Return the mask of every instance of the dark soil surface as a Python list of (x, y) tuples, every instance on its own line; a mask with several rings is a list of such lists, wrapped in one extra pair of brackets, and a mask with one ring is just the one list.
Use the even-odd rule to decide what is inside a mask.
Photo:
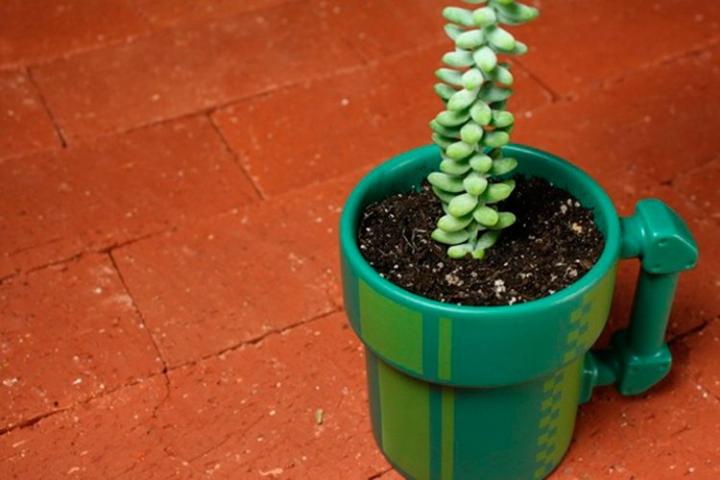
[(524, 179), (518, 175), (516, 188), (511, 197), (499, 205), (501, 211), (512, 211), (518, 219), (514, 225), (504, 230), (497, 243), (487, 251), (483, 260), (467, 259), (453, 260), (446, 255), (446, 246), (433, 241), (430, 236), (438, 218), (443, 215), (440, 203), (426, 184), (420, 191), (396, 195), (368, 206), (361, 221), (358, 234), (358, 242), (363, 256), (383, 277), (401, 287), (424, 297), (444, 302), (466, 305), (511, 305), (544, 297), (564, 288), (580, 279), (596, 262), (604, 247), (604, 237), (595, 225), (592, 211), (583, 207), (568, 193), (541, 179)]

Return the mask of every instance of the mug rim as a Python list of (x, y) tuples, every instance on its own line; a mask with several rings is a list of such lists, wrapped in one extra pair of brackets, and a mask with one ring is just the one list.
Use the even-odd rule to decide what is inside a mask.
[(594, 198), (596, 215), (603, 215), (606, 227), (604, 248), (599, 258), (590, 270), (577, 281), (551, 295), (519, 304), (492, 306), (476, 306), (445, 303), (410, 292), (382, 277), (363, 257), (357, 245), (356, 229), (365, 198), (373, 187), (401, 165), (420, 162), (431, 157), (439, 158), (439, 148), (433, 144), (416, 148), (392, 157), (370, 171), (357, 183), (346, 200), (340, 219), (340, 245), (341, 253), (354, 273), (380, 294), (415, 310), (431, 310), (439, 315), (453, 317), (483, 314), (490, 314), (495, 317), (514, 316), (546, 309), (585, 293), (601, 280), (617, 262), (621, 245), (621, 234), (620, 221), (613, 203), (602, 187), (584, 171), (565, 160), (547, 152), (520, 144), (511, 144), (502, 149), (509, 155), (517, 154), (550, 164), (553, 169), (564, 170), (573, 183)]

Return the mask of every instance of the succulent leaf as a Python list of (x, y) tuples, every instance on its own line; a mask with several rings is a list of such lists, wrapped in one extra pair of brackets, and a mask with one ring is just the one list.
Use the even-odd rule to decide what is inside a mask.
[(489, 125), (492, 119), (492, 110), (488, 104), (483, 101), (476, 101), (470, 109), (469, 113), (473, 121), (480, 125), (485, 126)]
[(447, 158), (442, 160), (439, 167), (440, 171), (452, 175), (462, 175), (468, 172), (472, 168), (468, 161), (457, 161)]
[(464, 188), (467, 193), (473, 196), (478, 197), (485, 191), (488, 186), (488, 182), (487, 178), (483, 175), (476, 172), (470, 172), (464, 179), (462, 183)]
[(484, 233), (478, 240), (476, 244), (476, 248), (480, 249), (485, 250), (493, 246), (496, 242), (499, 236), (499, 230), (493, 230)]
[(437, 78), (442, 81), (451, 85), (458, 86), (462, 86), (462, 73), (456, 70), (447, 68), (441, 68), (437, 69), (435, 73)]
[(459, 245), (455, 245), (447, 249), (447, 253), (449, 257), (455, 259), (459, 259), (463, 258), (472, 252), (474, 246), (470, 243), (464, 243)]
[(497, 215), (499, 216), (498, 222), (495, 225), (491, 227), (494, 230), (500, 230), (508, 227), (512, 225), (516, 222), (516, 217), (513, 213), (509, 212), (501, 212)]
[(450, 23), (445, 25), (444, 29), (446, 33), (451, 40), (456, 41), (459, 35), (461, 35), (464, 31), (463, 29), (454, 24)]
[(463, 87), (470, 90), (478, 88), (482, 86), (485, 81), (483, 74), (479, 69), (473, 68), (464, 73), (461, 78), (461, 82)]
[(447, 127), (441, 124), (437, 120), (433, 120), (430, 122), (430, 126), (433, 131), (447, 138), (452, 139), (460, 139), (460, 130), (456, 127)]
[(515, 48), (514, 48), (512, 53), (516, 55), (523, 55), (527, 53), (528, 49), (527, 45), (519, 41), (516, 41)]
[(485, 43), (485, 35), (483, 30), (478, 29), (474, 29), (463, 32), (456, 37), (455, 42), (457, 47), (462, 49), (469, 50), (473, 50), (484, 45)]
[(455, 50), (457, 51), (446, 53), (443, 57), (443, 62), (449, 66), (457, 68), (468, 67), (472, 66), (475, 62), (475, 61), (471, 52), (463, 50)]
[(431, 139), (432, 137), (433, 142), (442, 148), (447, 148), (453, 141), (454, 140), (443, 136), (436, 133), (433, 133)]
[(506, 24), (515, 25), (526, 23), (536, 18), (539, 13), (536, 8), (524, 5), (514, 2), (504, 3), (506, 2), (497, 2), (497, 13), (499, 21)]
[(509, 86), (514, 83), (514, 78), (512, 74), (508, 68), (504, 66), (498, 65), (498, 66), (493, 73), (492, 80), (493, 80), (500, 84)]
[(506, 181), (490, 184), (483, 195), (483, 200), (487, 203), (497, 203), (509, 197), (515, 186), (515, 182), (512, 180), (506, 180)]
[(478, 203), (478, 197), (465, 193), (455, 197), (448, 203), (448, 213), (457, 217), (463, 217), (474, 210)]
[(493, 160), (489, 156), (482, 154), (478, 153), (472, 157), (469, 161), (471, 168), (475, 171), (481, 173), (485, 173), (491, 170), (493, 164)]
[(444, 204), (448, 204), (456, 195), (445, 191), (437, 187), (433, 186), (432, 185), (432, 189), (435, 194), (443, 203)]
[(483, 143), (489, 148), (499, 148), (506, 145), (509, 141), (509, 133), (502, 131), (493, 131), (487, 133), (483, 139)]
[(455, 193), (465, 192), (462, 180), (461, 178), (438, 172), (433, 172), (428, 175), (427, 179), (430, 184), (446, 192)]
[(504, 178), (517, 167), (517, 159), (504, 157), (502, 148), (510, 141), (510, 132), (514, 124), (514, 116), (504, 107), (512, 93), (513, 76), (506, 62), (499, 63), (498, 55), (518, 55), (527, 52), (527, 47), (502, 26), (524, 23), (537, 17), (537, 9), (523, 5), (514, 0), (464, 0), (475, 9), (449, 7), (443, 10), (443, 16), (450, 22), (444, 29), (456, 49), (444, 55), (443, 61), (449, 68), (439, 68), (435, 73), (440, 82), (434, 88), (446, 107), (430, 123), (433, 140), (443, 151), (442, 160), (437, 171), (427, 176), (433, 191), (440, 200), (445, 213), (439, 220), (431, 238), (450, 246), (446, 253), (452, 258), (463, 258), (469, 254), (478, 259), (483, 258), (486, 250), (494, 245), (501, 231), (517, 221), (512, 212), (499, 212), (494, 205), (510, 196), (515, 186), (513, 179), (497, 181), (498, 177)]
[(450, 214), (446, 214), (438, 220), (437, 227), (449, 233), (457, 232), (466, 228), (473, 220), (473, 215), (467, 215), (463, 217), (456, 217)]
[(489, 47), (485, 46), (475, 51), (475, 53), (470, 55), (476, 66), (482, 71), (487, 73), (492, 71), (497, 65), (498, 60), (496, 55), (494, 51)]
[(435, 92), (437, 93), (439, 97), (443, 99), (444, 101), (448, 101), (452, 95), (456, 93), (456, 90), (450, 86), (444, 83), (437, 83), (434, 87)]
[(481, 226), (486, 227), (491, 227), (495, 226), (498, 222), (499, 218), (498, 212), (494, 209), (485, 205), (481, 205), (476, 208), (473, 213), (474, 218)]
[(510, 172), (516, 168), (518, 163), (516, 159), (507, 157), (505, 157), (497, 160), (493, 161), (491, 173), (495, 176), (499, 176), (504, 175)]
[(463, 141), (459, 141), (461, 142), (456, 142), (447, 147), (446, 151), (446, 155), (450, 158), (454, 160), (460, 160), (464, 159), (468, 157), (474, 152), (475, 148), (473, 145), (468, 144)]
[(488, 39), (491, 45), (502, 51), (510, 51), (514, 49), (516, 43), (514, 37), (508, 32), (500, 27), (495, 27), (488, 29)]
[(466, 27), (471, 27), (475, 26), (475, 22), (473, 12), (469, 10), (457, 7), (446, 7), (443, 11), (443, 15), (445, 19), (456, 24)]
[(439, 228), (437, 228), (432, 232), (431, 237), (437, 241), (449, 245), (455, 245), (464, 242), (468, 239), (470, 235), (467, 231), (463, 230), (456, 232), (446, 232)]
[(476, 10), (472, 13), (473, 20), (475, 25), (479, 27), (487, 27), (493, 25), (497, 22), (497, 18), (494, 7), (484, 7)]
[(465, 110), (473, 104), (477, 98), (479, 91), (478, 89), (470, 90), (466, 89), (462, 89), (454, 94), (453, 95), (448, 102), (447, 108), (451, 111), (458, 111)]
[(494, 103), (503, 102), (507, 100), (512, 94), (512, 90), (507, 88), (503, 88), (494, 86), (490, 86), (487, 88), (482, 88), (479, 97), (484, 101), (488, 103)]
[(460, 133), (460, 137), (462, 140), (464, 142), (471, 145), (476, 146), (483, 137), (484, 133), (482, 126), (473, 122), (468, 122), (461, 128)]
[(505, 111), (495, 110), (492, 114), (493, 118), (492, 123), (495, 128), (505, 128), (513, 125), (514, 121), (514, 117), (512, 113)]
[(437, 122), (444, 126), (449, 127), (456, 127), (462, 125), (467, 122), (470, 117), (470, 112), (460, 112), (444, 111), (436, 116)]

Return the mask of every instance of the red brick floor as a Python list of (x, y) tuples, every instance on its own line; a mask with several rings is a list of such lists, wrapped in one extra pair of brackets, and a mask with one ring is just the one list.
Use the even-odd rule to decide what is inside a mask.
[[(398, 478), (374, 447), (368, 422), (361, 346), (346, 325), (338, 280), (336, 225), (343, 199), (362, 172), (393, 154), (428, 142), (427, 121), (439, 108), (431, 92), (433, 70), (446, 46), (438, 13), (442, 0), (75, 0), (6, 0), (0, 4), (0, 451), (0, 479), (236, 479), (240, 478), (343, 479)], [(684, 215), (701, 245), (701, 264), (682, 278), (668, 334), (676, 364), (670, 376), (642, 398), (624, 398), (604, 388), (580, 412), (575, 441), (553, 479), (720, 479), (720, 225), (720, 2), (713, 0), (558, 0), (541, 2), (542, 19), (518, 33), (533, 49), (516, 63), (516, 140), (561, 154), (596, 176), (626, 215), (640, 197), (660, 196)], [(621, 269), (609, 331), (622, 326), (629, 312), (636, 265), (626, 264)], [(319, 408), (325, 413), (321, 426), (314, 419)]]

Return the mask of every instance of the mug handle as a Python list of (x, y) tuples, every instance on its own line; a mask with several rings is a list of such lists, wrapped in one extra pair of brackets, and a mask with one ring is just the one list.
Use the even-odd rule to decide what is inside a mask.
[(642, 267), (637, 282), (629, 327), (613, 334), (610, 348), (588, 353), (585, 358), (583, 380), (580, 402), (584, 403), (590, 399), (593, 389), (597, 386), (615, 384), (622, 395), (636, 395), (644, 392), (665, 377), (670, 369), (672, 357), (664, 338), (680, 272), (695, 267), (698, 257), (698, 248), (685, 222), (665, 203), (656, 199), (646, 199), (638, 202), (632, 216), (621, 218), (621, 259), (640, 258)]

